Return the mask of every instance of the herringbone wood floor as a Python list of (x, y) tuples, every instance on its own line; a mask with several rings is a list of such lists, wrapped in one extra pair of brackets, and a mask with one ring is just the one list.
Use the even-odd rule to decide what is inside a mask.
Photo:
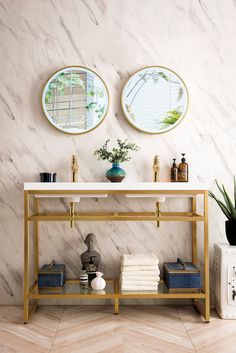
[(219, 319), (216, 314), (212, 312), (212, 321), (208, 324), (204, 323), (192, 307), (156, 306), (121, 306), (120, 315), (112, 315), (113, 308), (108, 306), (67, 306), (63, 307), (53, 306), (42, 306), (38, 308), (28, 325), (22, 324), (22, 307), (10, 307), (0, 307), (0, 353), (133, 353), (189, 353), (193, 352), (210, 353), (236, 353), (236, 321)]

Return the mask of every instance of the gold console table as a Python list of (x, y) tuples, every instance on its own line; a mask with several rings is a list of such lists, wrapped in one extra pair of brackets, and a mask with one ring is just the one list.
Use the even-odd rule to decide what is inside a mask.
[[(208, 234), (208, 191), (206, 185), (202, 183), (124, 183), (24, 183), (24, 323), (28, 322), (29, 316), (36, 308), (38, 304), (38, 300), (45, 299), (87, 298), (94, 299), (114, 299), (114, 310), (115, 314), (119, 314), (119, 299), (127, 298), (193, 299), (193, 303), (202, 313), (206, 322), (209, 322), (210, 318), (209, 285), (209, 257)], [(169, 292), (162, 281), (160, 284), (157, 291), (147, 292), (122, 292), (119, 287), (119, 279), (107, 279), (107, 286), (104, 292), (95, 292), (88, 290), (82, 290), (79, 285), (79, 280), (75, 279), (67, 280), (63, 288), (58, 290), (43, 290), (38, 288), (39, 254), (38, 255), (39, 233), (38, 223), (44, 221), (68, 221), (72, 222), (81, 221), (105, 221), (103, 220), (120, 221), (154, 221), (158, 222), (169, 221), (178, 221), (191, 222), (192, 226), (192, 262), (197, 265), (197, 222), (202, 221), (204, 225), (204, 268), (202, 272), (203, 283), (202, 288), (198, 291)], [(191, 210), (187, 212), (87, 212), (52, 212), (48, 213), (40, 212), (40, 198), (62, 197), (71, 198), (72, 202), (77, 202), (84, 197), (98, 198), (101, 197), (107, 197), (110, 195), (122, 195), (130, 198), (135, 197), (144, 197), (153, 198), (155, 201), (171, 197), (187, 197), (191, 199)], [(29, 240), (30, 236), (29, 227), (30, 222), (33, 222), (34, 253), (34, 281), (31, 285), (29, 282)], [(199, 214), (196, 212), (198, 195), (203, 198), (203, 213)], [(33, 211), (30, 215), (30, 197), (33, 197)]]

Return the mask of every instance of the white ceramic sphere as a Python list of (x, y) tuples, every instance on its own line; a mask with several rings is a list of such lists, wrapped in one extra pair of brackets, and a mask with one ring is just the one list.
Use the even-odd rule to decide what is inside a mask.
[(106, 281), (102, 278), (103, 274), (104, 273), (99, 272), (96, 272), (96, 278), (95, 278), (91, 281), (91, 285), (92, 289), (97, 290), (103, 290), (106, 286)]

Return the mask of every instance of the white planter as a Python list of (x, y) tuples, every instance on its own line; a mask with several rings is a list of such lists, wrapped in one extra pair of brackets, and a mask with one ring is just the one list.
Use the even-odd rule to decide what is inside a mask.
[(95, 278), (91, 281), (91, 285), (92, 289), (97, 290), (103, 290), (106, 286), (106, 281), (102, 278), (103, 274), (104, 273), (99, 272), (96, 272), (96, 278)]

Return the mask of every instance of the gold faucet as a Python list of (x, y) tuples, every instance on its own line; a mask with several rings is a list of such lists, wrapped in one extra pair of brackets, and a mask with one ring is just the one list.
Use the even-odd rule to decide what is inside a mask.
[(160, 162), (159, 155), (155, 155), (153, 163), (153, 181), (155, 182), (159, 181), (160, 164)]
[(71, 166), (72, 174), (72, 182), (78, 182), (78, 169), (79, 169), (77, 160), (75, 155), (72, 155), (72, 162)]
[[(159, 155), (155, 155), (154, 157), (153, 166), (153, 180), (154, 182), (158, 182), (159, 181), (160, 167), (160, 162)], [(156, 214), (158, 218), (160, 215), (160, 203), (158, 202), (156, 202)], [(160, 222), (161, 221), (157, 220), (157, 227), (160, 227)]]
[[(72, 174), (72, 182), (78, 182), (78, 171), (79, 169), (77, 160), (75, 155), (72, 155), (72, 162), (71, 166)], [(70, 202), (70, 216), (73, 217), (75, 212), (75, 204), (74, 202)], [(70, 223), (70, 227), (73, 228), (74, 226), (74, 221), (71, 220)]]

